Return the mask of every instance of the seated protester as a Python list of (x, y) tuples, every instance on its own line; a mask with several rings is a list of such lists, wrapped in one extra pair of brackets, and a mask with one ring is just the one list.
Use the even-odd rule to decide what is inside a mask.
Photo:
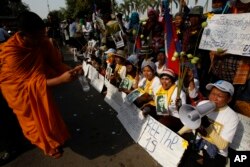
[(104, 51), (105, 54), (104, 57), (105, 57), (104, 59), (106, 63), (105, 78), (109, 81), (110, 81), (111, 77), (114, 73), (115, 67), (115, 58), (114, 54), (116, 53), (116, 50), (112, 48), (108, 49), (105, 53)]
[(126, 53), (122, 50), (116, 50), (118, 51), (114, 54), (115, 58), (115, 66), (114, 73), (115, 74), (111, 75), (110, 81), (113, 85), (118, 87), (121, 81), (125, 78), (126, 74), (126, 65), (125, 67)]
[(156, 67), (154, 62), (146, 61), (148, 62), (144, 63), (142, 67), (143, 77), (139, 82), (138, 86), (138, 90), (140, 91), (142, 95), (135, 100), (135, 105), (140, 108), (144, 105), (149, 103), (155, 106), (153, 98), (153, 95), (156, 90), (160, 85), (160, 81), (158, 77), (155, 75)]
[(138, 56), (139, 60), (138, 65), (138, 68), (139, 66), (141, 70), (142, 68), (143, 67), (145, 63), (149, 62), (153, 62), (151, 61), (155, 62), (153, 55), (152, 56), (153, 50), (149, 47), (151, 46), (145, 45), (144, 46), (143, 45), (139, 51)]
[(105, 74), (105, 70), (102, 66), (102, 63), (100, 58), (98, 57), (95, 56), (97, 55), (91, 55), (91, 64), (100, 74), (104, 76)]
[(165, 50), (163, 47), (157, 54), (157, 59), (156, 57), (157, 62), (155, 62), (156, 68), (156, 70), (157, 76), (161, 76), (160, 75), (165, 68), (166, 70), (166, 59)]
[[(234, 93), (234, 88), (232, 84), (223, 80), (219, 80), (212, 84), (207, 84), (206, 87), (210, 92), (208, 98), (210, 101), (215, 103), (216, 109), (212, 111), (202, 118), (201, 122), (201, 126), (196, 130), (197, 135), (196, 137), (196, 144), (187, 149), (180, 166), (195, 166), (200, 165), (209, 167), (213, 167), (217, 166), (222, 167), (226, 166), (229, 145), (232, 141), (236, 131), (239, 121), (237, 114), (227, 105), (231, 100)], [(181, 135), (186, 132), (188, 128), (185, 125), (178, 133)], [(203, 101), (198, 104), (199, 105), (203, 104), (208, 101)], [(200, 150), (204, 155), (197, 155)], [(190, 148), (193, 147), (195, 147), (195, 149)]]
[[(154, 97), (153, 95), (156, 104), (156, 108), (153, 109), (155, 110), (151, 110), (149, 114), (151, 113), (153, 117), (156, 113), (156, 119), (163, 124), (172, 130), (176, 132), (182, 128), (183, 126), (179, 118), (179, 115), (177, 107), (178, 103), (181, 102), (181, 104), (186, 104), (186, 96), (184, 92), (182, 90), (180, 95), (180, 99), (181, 100), (177, 99), (177, 85), (175, 84), (176, 78), (176, 77), (173, 70), (168, 68), (168, 69), (163, 70), (163, 71), (160, 75), (160, 80), (161, 84), (158, 88), (156, 92), (154, 92)], [(143, 111), (144, 115), (148, 114), (149, 113)], [(148, 107), (150, 106), (146, 106), (144, 107)], [(149, 111), (149, 109), (146, 110)]]
[(119, 86), (119, 91), (122, 91), (128, 94), (133, 90), (137, 88), (138, 88), (139, 76), (138, 68), (137, 64), (138, 60), (137, 55), (132, 55), (128, 57), (126, 63), (126, 76), (122, 81)]

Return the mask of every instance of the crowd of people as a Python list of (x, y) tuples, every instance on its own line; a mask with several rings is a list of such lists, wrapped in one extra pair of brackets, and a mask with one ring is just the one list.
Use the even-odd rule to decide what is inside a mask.
[[(189, 141), (190, 145), (180, 162), (180, 166), (225, 166), (227, 162), (228, 148), (236, 132), (239, 121), (237, 113), (250, 117), (250, 87), (249, 70), (250, 58), (237, 55), (229, 54), (225, 50), (209, 51), (198, 48), (203, 29), (202, 23), (207, 19), (202, 6), (194, 6), (190, 10), (183, 0), (180, 12), (172, 16), (173, 36), (178, 43), (180, 53), (186, 61), (179, 65), (185, 68), (185, 75), (176, 68), (169, 68), (172, 60), (167, 57), (166, 40), (166, 24), (165, 13), (166, 7), (162, 11), (151, 8), (147, 10), (147, 19), (141, 21), (139, 13), (135, 12), (131, 13), (129, 20), (124, 20), (122, 14), (102, 13), (100, 9), (84, 19), (79, 18), (62, 21), (60, 26), (65, 44), (76, 50), (78, 58), (89, 63), (112, 84), (127, 95), (127, 100), (140, 108), (144, 117), (150, 115), (163, 124)], [(24, 135), (30, 142), (43, 150), (46, 155), (57, 158), (62, 155), (61, 147), (69, 136), (67, 129), (60, 115), (51, 100), (50, 87), (72, 81), (83, 72), (81, 65), (72, 69), (64, 64), (58, 48), (48, 37), (53, 38), (53, 32), (48, 29), (46, 38), (46, 25), (37, 15), (31, 12), (26, 12), (19, 17), (19, 31), (0, 47), (0, 89), (2, 96), (1, 101), (6, 101), (11, 110), (15, 113)], [(179, 110), (183, 104), (189, 104), (193, 106), (198, 106), (208, 102), (214, 104), (215, 108), (212, 112), (202, 118), (201, 125), (198, 129), (195, 129), (195, 133), (180, 120)], [(218, 14), (225, 12), (226, 0), (214, 0), (211, 13)], [(189, 60), (188, 55), (195, 55), (197, 61), (192, 64)], [(243, 71), (244, 75), (239, 79), (237, 70)], [(103, 96), (108, 92), (105, 85), (102, 91)], [(244, 13), (248, 11), (241, 8), (235, 11)], [(234, 12), (228, 8), (227, 13)]]

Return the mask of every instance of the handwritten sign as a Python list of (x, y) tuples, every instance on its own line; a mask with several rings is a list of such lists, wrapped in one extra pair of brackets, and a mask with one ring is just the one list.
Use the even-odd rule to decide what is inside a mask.
[(230, 145), (230, 147), (236, 150), (241, 151), (250, 151), (250, 118), (240, 114), (238, 114), (239, 119), (240, 121), (238, 125), (236, 133), (232, 142)]
[(108, 82), (106, 82), (107, 89), (107, 93), (104, 99), (104, 101), (108, 103), (112, 108), (118, 112), (119, 110), (120, 112), (120, 108), (124, 101), (125, 101), (126, 95), (124, 92), (120, 92), (117, 87), (114, 86)]
[(131, 105), (125, 102), (125, 104), (124, 102), (120, 108), (120, 112), (119, 110), (117, 117), (120, 121), (128, 133), (132, 138), (135, 142), (137, 142), (143, 131), (146, 119), (141, 115), (142, 111), (133, 104), (131, 104)]
[(91, 79), (91, 85), (100, 93), (102, 90), (104, 86), (104, 76), (102, 76), (102, 75), (98, 73), (97, 77), (98, 75), (98, 77), (93, 79), (92, 81)]
[(208, 26), (204, 29), (200, 43), (199, 47), (200, 49), (211, 50), (215, 51), (219, 48), (227, 50), (227, 53), (236, 54), (234, 55), (250, 56), (250, 13), (243, 13), (241, 14), (221, 14), (215, 15), (210, 18), (207, 19)]
[(145, 128), (138, 142), (149, 154), (163, 166), (171, 167), (175, 167), (179, 165), (180, 160), (182, 157), (184, 152), (187, 145), (187, 141), (182, 138), (177, 134), (165, 126), (160, 123), (156, 120), (150, 116), (148, 116)]

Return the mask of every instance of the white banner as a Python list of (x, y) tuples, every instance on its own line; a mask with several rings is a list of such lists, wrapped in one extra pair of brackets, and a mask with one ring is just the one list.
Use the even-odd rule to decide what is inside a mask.
[(124, 127), (135, 142), (137, 142), (143, 131), (143, 128), (144, 130), (146, 124), (145, 123), (146, 119), (143, 117), (142, 112), (142, 111), (133, 104), (130, 104), (126, 102), (124, 103), (123, 103), (117, 116), (120, 121), (123, 125)]
[(124, 92), (120, 92), (117, 87), (114, 86), (108, 82), (106, 82), (107, 89), (107, 93), (104, 99), (104, 101), (108, 103), (112, 108), (118, 112), (120, 111), (120, 108), (124, 101), (125, 101), (126, 95)]
[(234, 55), (250, 56), (250, 13), (243, 13), (241, 14), (217, 14), (207, 19), (208, 26), (204, 29), (200, 43), (199, 48), (201, 49), (217, 51), (218, 47), (224, 50), (227, 50), (227, 53), (236, 54)]
[(179, 163), (187, 146), (188, 142), (181, 137), (177, 134), (150, 116), (148, 116), (145, 128), (138, 142), (149, 154), (163, 166), (166, 167), (174, 167), (178, 166)]
[(99, 74), (99, 72), (91, 65), (89, 65), (88, 76), (88, 78), (92, 81), (97, 78), (98, 78)]
[(230, 147), (236, 150), (241, 151), (250, 151), (250, 118), (240, 114), (238, 114), (239, 119), (240, 121), (238, 125), (236, 133), (232, 142), (230, 145)]
[(100, 94), (104, 86), (104, 76), (103, 76), (99, 73), (98, 72), (98, 77), (93, 79), (92, 81), (91, 79), (91, 84)]
[(82, 66), (84, 73), (85, 78), (86, 77), (88, 73), (89, 67), (91, 65), (88, 64), (84, 61), (83, 60)]

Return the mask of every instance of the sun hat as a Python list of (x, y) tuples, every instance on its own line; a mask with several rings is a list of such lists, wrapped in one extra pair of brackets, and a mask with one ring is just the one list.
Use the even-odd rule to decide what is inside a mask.
[(154, 51), (147, 45), (145, 45), (140, 48), (142, 49), (140, 49), (138, 54), (142, 55), (149, 54), (150, 54)]
[(201, 6), (194, 6), (190, 11), (188, 14), (189, 15), (198, 15), (202, 16), (203, 14), (203, 7)]
[(214, 87), (215, 87), (224, 92), (226, 92), (230, 94), (232, 97), (234, 93), (234, 88), (232, 84), (229, 82), (222, 80), (218, 80), (218, 81), (214, 83), (210, 83), (206, 85), (206, 89), (209, 90), (210, 90)]
[(114, 55), (118, 57), (120, 57), (124, 59), (126, 59), (126, 54), (124, 50), (117, 50), (117, 51)]

